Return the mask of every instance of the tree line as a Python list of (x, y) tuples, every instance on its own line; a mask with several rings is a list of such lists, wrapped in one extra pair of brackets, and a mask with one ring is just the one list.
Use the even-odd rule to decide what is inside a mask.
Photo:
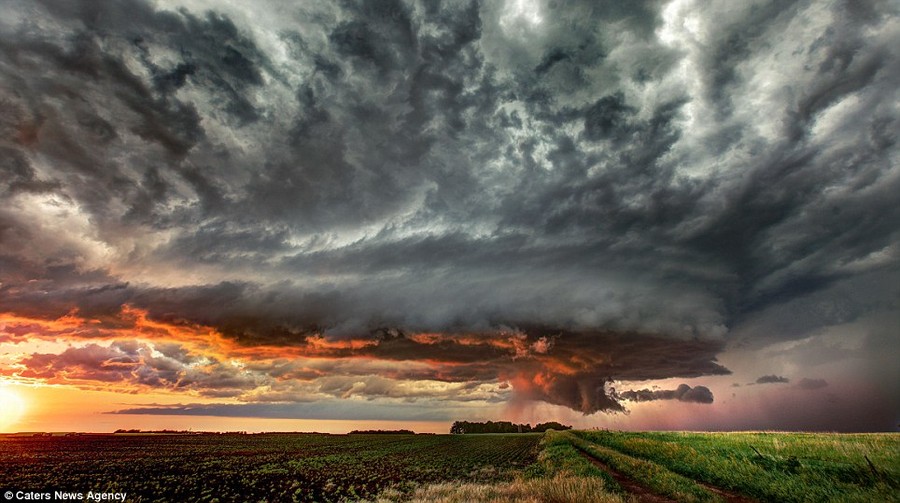
[(412, 435), (416, 433), (412, 430), (404, 429), (400, 429), (398, 430), (354, 430), (349, 432), (350, 435), (359, 434), (395, 434)]
[(495, 422), (491, 421), (483, 422), (455, 421), (451, 427), (450, 432), (452, 434), (502, 433), (523, 433), (544, 432), (550, 429), (557, 430), (567, 430), (573, 427), (556, 422), (539, 423), (533, 427), (529, 424), (517, 424), (507, 421), (501, 421)]

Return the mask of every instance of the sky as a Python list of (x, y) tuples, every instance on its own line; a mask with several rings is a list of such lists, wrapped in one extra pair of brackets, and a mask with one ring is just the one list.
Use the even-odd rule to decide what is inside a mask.
[(886, 1), (588, 0), (253, 2), (198, 0), (0, 1), (0, 343), (0, 431), (111, 431), (118, 428), (341, 431), (374, 427), (446, 432), (453, 420), (560, 421), (581, 428), (717, 430), (897, 431), (900, 420), (900, 125), (900, 5)]

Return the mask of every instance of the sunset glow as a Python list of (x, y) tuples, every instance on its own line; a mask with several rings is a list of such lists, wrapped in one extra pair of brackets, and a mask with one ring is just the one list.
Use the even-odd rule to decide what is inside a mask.
[(16, 393), (0, 386), (0, 432), (5, 431), (9, 431), (15, 426), (25, 412), (25, 404), (21, 397)]

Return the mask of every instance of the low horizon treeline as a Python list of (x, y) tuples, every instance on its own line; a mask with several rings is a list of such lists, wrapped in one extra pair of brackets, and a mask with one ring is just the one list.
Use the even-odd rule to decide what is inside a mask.
[(197, 433), (190, 430), (182, 430), (164, 429), (152, 430), (130, 429), (118, 429), (113, 432), (115, 434), (127, 434), (150, 433), (159, 433), (180, 434)]
[(118, 429), (113, 432), (113, 434), (162, 434), (185, 435), (248, 435), (248, 431), (204, 431), (184, 430), (162, 429), (152, 430), (130, 429)]
[(452, 434), (504, 433), (535, 433), (544, 432), (548, 430), (570, 430), (572, 426), (562, 424), (554, 421), (543, 423), (539, 423), (533, 427), (529, 424), (518, 424), (507, 421), (501, 421), (495, 422), (491, 421), (483, 422), (455, 421), (451, 427), (450, 432)]
[(396, 434), (411, 435), (416, 434), (414, 431), (406, 429), (401, 429), (397, 430), (354, 430), (347, 433), (351, 435), (358, 434)]

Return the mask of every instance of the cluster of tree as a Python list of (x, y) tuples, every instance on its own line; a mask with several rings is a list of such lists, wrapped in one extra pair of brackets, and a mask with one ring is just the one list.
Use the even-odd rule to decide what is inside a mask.
[(118, 429), (114, 431), (114, 434), (183, 434), (199, 434), (199, 432), (195, 432), (188, 430), (172, 430), (168, 429), (156, 430), (127, 429)]
[(450, 433), (454, 434), (491, 433), (521, 433), (544, 432), (551, 429), (556, 430), (567, 430), (573, 427), (556, 422), (539, 423), (533, 427), (529, 424), (517, 424), (507, 421), (492, 422), (494, 421), (480, 422), (457, 421), (451, 426)]
[(406, 434), (410, 435), (415, 433), (414, 431), (403, 429), (398, 430), (354, 430), (348, 433), (351, 434)]

